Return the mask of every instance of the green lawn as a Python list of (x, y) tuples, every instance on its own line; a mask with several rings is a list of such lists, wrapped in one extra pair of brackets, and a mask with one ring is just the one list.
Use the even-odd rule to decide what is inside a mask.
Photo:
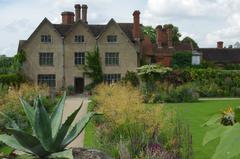
[[(240, 100), (224, 100), (220, 101), (203, 101), (196, 103), (189, 103), (169, 104), (165, 104), (165, 105), (177, 110), (177, 111), (181, 113), (182, 118), (189, 124), (191, 133), (192, 133), (193, 139), (193, 143), (194, 159), (210, 159), (214, 152), (218, 141), (214, 141), (203, 147), (202, 145), (202, 141), (205, 134), (209, 129), (208, 127), (202, 127), (200, 126), (204, 123), (215, 114), (219, 113), (223, 110), (228, 106), (237, 107), (235, 106), (240, 106)], [(97, 140), (95, 136), (95, 126), (91, 123), (87, 128), (85, 134), (85, 147), (97, 148), (98, 147)]]
[(168, 106), (175, 108), (180, 112), (181, 112), (182, 116), (190, 126), (190, 130), (192, 134), (193, 138), (193, 143), (194, 159), (210, 159), (214, 152), (217, 144), (218, 142), (217, 140), (210, 143), (203, 147), (202, 145), (202, 141), (205, 134), (209, 129), (208, 127), (202, 127), (201, 125), (204, 123), (215, 114), (219, 113), (223, 110), (228, 106), (237, 107), (235, 106), (240, 106), (240, 100), (226, 100), (222, 101), (202, 101), (198, 103), (190, 103), (170, 104), (165, 104)]

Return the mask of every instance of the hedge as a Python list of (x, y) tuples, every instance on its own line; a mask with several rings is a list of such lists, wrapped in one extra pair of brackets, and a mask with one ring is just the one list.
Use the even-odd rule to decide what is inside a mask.
[(22, 75), (16, 74), (1, 74), (0, 77), (0, 84), (5, 85), (15, 85), (13, 86), (19, 85), (22, 81), (23, 83), (24, 79)]

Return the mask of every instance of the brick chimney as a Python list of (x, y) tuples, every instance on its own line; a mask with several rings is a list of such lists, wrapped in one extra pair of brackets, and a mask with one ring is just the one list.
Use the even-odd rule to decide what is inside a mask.
[(168, 25), (167, 28), (167, 32), (168, 42), (168, 46), (169, 48), (173, 48), (173, 39), (172, 41), (173, 35), (173, 27), (170, 25)]
[(87, 20), (87, 12), (88, 6), (85, 4), (83, 4), (82, 7), (82, 21), (86, 23), (88, 23)]
[(223, 43), (224, 42), (220, 41), (218, 42), (217, 43), (217, 48), (219, 49), (223, 49)]
[(135, 40), (140, 40), (140, 12), (141, 11), (138, 10), (134, 11), (133, 16), (134, 21), (133, 24), (133, 36)]
[(156, 38), (158, 39), (156, 39), (158, 47), (158, 48), (162, 48), (163, 38), (162, 26), (160, 25), (159, 24), (156, 28), (157, 37)]
[(75, 22), (79, 22), (77, 21), (81, 20), (81, 5), (80, 4), (76, 4), (75, 7), (75, 14), (76, 18), (75, 16)]
[(66, 12), (62, 12), (61, 16), (62, 14), (62, 24), (73, 24), (74, 22), (74, 13), (73, 12), (69, 12), (65, 11)]

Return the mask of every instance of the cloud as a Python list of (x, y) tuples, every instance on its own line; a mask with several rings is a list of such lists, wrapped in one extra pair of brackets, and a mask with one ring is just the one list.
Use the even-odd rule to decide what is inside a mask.
[(168, 23), (172, 23), (179, 26), (180, 31), (187, 35), (194, 35), (201, 47), (215, 47), (216, 41), (222, 40), (229, 44), (240, 40), (240, 9), (240, 0), (148, 0), (147, 7), (143, 15), (145, 23), (155, 25)]

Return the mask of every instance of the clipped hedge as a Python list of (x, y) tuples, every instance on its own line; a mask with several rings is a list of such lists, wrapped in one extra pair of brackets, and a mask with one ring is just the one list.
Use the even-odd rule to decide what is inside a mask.
[(1, 74), (0, 77), (0, 83), (3, 85), (12, 85), (16, 86), (20, 84), (20, 83), (24, 81), (24, 79), (22, 75), (16, 74)]

